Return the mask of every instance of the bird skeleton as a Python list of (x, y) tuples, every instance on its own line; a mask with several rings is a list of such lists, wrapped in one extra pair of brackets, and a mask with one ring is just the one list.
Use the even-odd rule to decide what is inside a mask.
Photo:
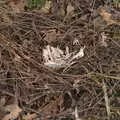
[(77, 53), (76, 51), (70, 53), (69, 51), (69, 47), (67, 46), (66, 45), (66, 50), (65, 52), (57, 47), (53, 47), (49, 45), (47, 45), (46, 48), (43, 49), (43, 55), (44, 65), (50, 67), (54, 67), (52, 68), (57, 67), (61, 67), (59, 68), (64, 67), (65, 67), (69, 65), (74, 63), (73, 61), (76, 59), (78, 59), (84, 56), (84, 52), (85, 46), (81, 48), (80, 49)]

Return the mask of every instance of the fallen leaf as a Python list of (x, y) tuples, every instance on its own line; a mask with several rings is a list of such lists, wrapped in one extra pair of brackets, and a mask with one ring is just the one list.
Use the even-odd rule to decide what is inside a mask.
[(9, 0), (8, 2), (8, 6), (13, 10), (13, 12), (17, 13), (16, 12), (20, 13), (18, 12), (24, 11), (25, 4), (26, 4), (25, 0)]
[(74, 8), (71, 4), (70, 2), (67, 7), (67, 15), (68, 15), (75, 10), (74, 9)]
[(70, 20), (71, 18), (75, 17), (74, 11), (75, 9), (71, 4), (70, 2), (67, 6), (66, 11), (66, 16), (64, 17), (64, 21)]
[(10, 113), (3, 118), (3, 120), (7, 120), (16, 119), (19, 115), (19, 113), (23, 110), (16, 104), (11, 104), (13, 105), (9, 105), (5, 107), (5, 111), (9, 111)]
[(48, 42), (49, 43), (50, 43), (56, 40), (56, 39), (59, 34), (60, 33), (57, 33), (55, 29), (51, 29), (53, 30), (50, 30), (47, 32), (45, 37), (44, 40)]
[(34, 113), (32, 114), (28, 114), (23, 117), (24, 120), (32, 120), (36, 118), (37, 118), (38, 115)]
[(111, 17), (112, 15), (111, 14), (107, 12), (103, 7), (102, 9), (100, 9), (99, 13), (101, 17), (102, 17), (104, 21), (106, 21), (108, 25), (113, 24), (120, 24), (120, 23), (119, 23), (114, 20), (113, 21)]
[(59, 11), (60, 11), (60, 14), (61, 16), (65, 16), (65, 11), (63, 7), (61, 7)]

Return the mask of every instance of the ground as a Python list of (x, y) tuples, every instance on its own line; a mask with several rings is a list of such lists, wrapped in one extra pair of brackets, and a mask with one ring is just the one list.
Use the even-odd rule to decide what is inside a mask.
[(0, 120), (77, 120), (120, 120), (120, 5), (119, 0), (52, 0), (38, 0), (34, 3), (30, 0), (5, 0), (0, 2)]

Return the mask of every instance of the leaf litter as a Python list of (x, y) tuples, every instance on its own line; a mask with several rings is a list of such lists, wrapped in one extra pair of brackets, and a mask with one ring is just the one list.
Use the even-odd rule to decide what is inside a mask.
[(5, 111), (11, 112), (2, 119), (5, 120), (15, 119), (19, 117), (19, 113), (23, 110), (16, 104), (10, 104), (12, 105), (5, 106)]
[[(81, 0), (77, 1), (69, 0), (66, 2), (65, 0), (57, 1), (54, 0), (46, 2), (45, 7), (40, 10), (24, 11), (24, 5), (22, 5), (20, 9), (19, 3), (15, 4), (14, 0), (10, 0), (13, 8), (9, 15), (10, 22), (6, 19), (3, 20), (3, 16), (1, 14), (0, 33), (0, 97), (0, 119), (21, 119), (35, 120), (39, 119), (48, 120), (62, 120), (66, 119), (77, 120), (104, 120), (109, 118), (111, 120), (119, 120), (120, 108), (119, 99), (120, 83), (119, 79), (120, 71), (120, 45), (119, 32), (120, 28), (119, 23), (119, 13), (118, 8), (110, 8), (110, 3), (105, 2), (100, 0), (96, 1)], [(11, 106), (7, 115), (3, 112), (3, 108), (5, 109), (10, 108), (7, 106)], [(18, 104), (12, 104), (10, 103), (16, 99)], [(108, 6), (107, 10), (105, 6)]]

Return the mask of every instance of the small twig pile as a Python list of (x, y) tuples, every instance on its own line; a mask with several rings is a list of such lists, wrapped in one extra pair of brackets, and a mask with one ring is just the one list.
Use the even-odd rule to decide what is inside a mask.
[[(109, 26), (101, 30), (95, 31), (92, 22), (89, 24), (87, 20), (83, 22), (81, 18), (66, 24), (60, 21), (53, 21), (51, 16), (33, 12), (22, 12), (24, 13), (19, 13), (12, 16), (12, 24), (10, 25), (1, 24), (0, 31), (0, 96), (7, 96), (9, 101), (13, 98), (17, 100), (21, 108), (26, 111), (32, 116), (31, 112), (35, 112), (34, 117), (52, 117), (52, 118), (71, 115), (71, 117), (74, 110), (69, 108), (75, 108), (77, 105), (77, 114), (79, 114), (80, 118), (96, 118), (105, 119), (100, 116), (113, 117), (114, 114), (118, 117), (119, 103), (119, 97), (118, 93), (120, 89), (119, 73), (120, 69), (120, 60), (119, 62), (120, 54), (120, 41), (113, 38), (115, 31), (114, 25)], [(69, 63), (66, 71), (66, 67), (58, 70), (54, 70), (50, 68), (48, 64), (50, 62), (59, 65)], [(46, 40), (46, 36), (49, 30), (55, 30), (54, 33), (56, 36), (53, 41)], [(78, 44), (73, 44), (76, 39), (77, 39)], [(110, 27), (114, 30), (114, 31), (109, 31)], [(119, 28), (119, 26), (115, 26), (115, 28)], [(80, 47), (85, 46), (85, 49)], [(109, 100), (110, 104), (107, 103)], [(109, 111), (113, 113), (112, 115)]]

